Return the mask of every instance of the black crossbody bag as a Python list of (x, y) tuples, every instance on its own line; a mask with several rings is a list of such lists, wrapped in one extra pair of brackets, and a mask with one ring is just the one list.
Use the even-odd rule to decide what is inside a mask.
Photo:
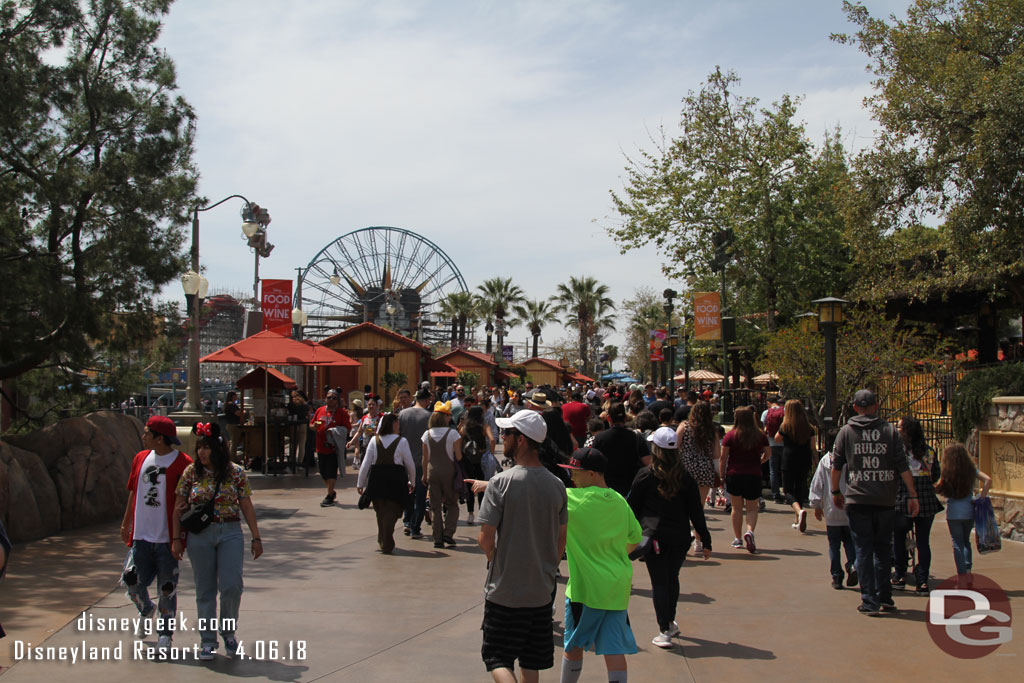
[(214, 507), (216, 498), (219, 492), (220, 484), (219, 480), (216, 485), (214, 493), (210, 500), (202, 504), (193, 505), (190, 509), (181, 515), (180, 520), (181, 527), (190, 533), (199, 533), (208, 527), (214, 521)]

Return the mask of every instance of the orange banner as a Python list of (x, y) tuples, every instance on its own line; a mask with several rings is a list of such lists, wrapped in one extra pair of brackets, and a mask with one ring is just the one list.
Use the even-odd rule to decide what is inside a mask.
[(698, 341), (721, 341), (721, 311), (720, 292), (694, 293), (694, 339)]

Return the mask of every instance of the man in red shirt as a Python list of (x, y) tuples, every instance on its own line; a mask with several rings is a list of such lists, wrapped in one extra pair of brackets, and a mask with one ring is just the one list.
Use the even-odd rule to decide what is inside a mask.
[(578, 445), (582, 446), (586, 439), (587, 435), (587, 422), (592, 416), (592, 411), (589, 405), (583, 402), (582, 394), (578, 390), (571, 393), (571, 400), (562, 406), (562, 414), (563, 418), (569, 425), (572, 433)]
[[(336, 497), (335, 487), (339, 469), (339, 457), (344, 459), (344, 450), (339, 454), (336, 445), (346, 443), (348, 434), (351, 430), (351, 421), (347, 410), (341, 406), (338, 391), (333, 388), (326, 393), (326, 405), (317, 409), (310, 421), (310, 427), (315, 430), (317, 460), (320, 473), (326, 485), (327, 493), (320, 506), (327, 507), (334, 505)], [(345, 434), (335, 439), (330, 431), (336, 428), (344, 428)]]
[[(136, 636), (156, 630), (158, 634), (157, 648), (162, 651), (170, 647), (177, 613), (178, 562), (170, 548), (176, 541), (184, 545), (185, 537), (171, 539), (171, 518), (177, 500), (175, 491), (181, 474), (193, 459), (173, 447), (181, 444), (174, 423), (166, 416), (151, 416), (142, 435), (143, 449), (134, 456), (127, 488), (130, 492), (120, 531), (121, 539), (133, 549), (134, 569), (124, 576), (129, 596), (138, 609), (141, 620), (136, 628)], [(156, 607), (147, 591), (154, 578), (159, 582), (159, 597)], [(155, 609), (159, 610), (158, 619), (151, 619)]]

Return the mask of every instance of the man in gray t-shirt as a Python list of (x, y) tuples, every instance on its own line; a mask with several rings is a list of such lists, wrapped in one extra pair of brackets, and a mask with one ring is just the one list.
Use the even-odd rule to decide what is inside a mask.
[(405, 511), (403, 522), (405, 534), (417, 538), (422, 538), (421, 527), (425, 515), (427, 488), (422, 482), (422, 470), (421, 443), (423, 434), (427, 429), (431, 411), (427, 409), (431, 396), (429, 390), (421, 388), (415, 395), (415, 405), (402, 409), (399, 415), (399, 434), (408, 442), (416, 468), (416, 482), (414, 494), (410, 499)]
[(511, 417), (498, 419), (506, 456), (515, 460), (516, 466), (495, 476), (488, 482), (478, 518), (481, 528), (478, 540), (488, 559), (488, 572), (486, 580), (482, 654), (483, 661), (496, 680), (510, 680), (517, 658), (524, 673), (552, 667), (554, 646), (551, 634), (551, 607), (556, 589), (556, 572), (565, 548), (568, 513), (565, 486), (541, 464), (537, 450), (546, 437), (547, 427), (539, 412), (523, 410)]

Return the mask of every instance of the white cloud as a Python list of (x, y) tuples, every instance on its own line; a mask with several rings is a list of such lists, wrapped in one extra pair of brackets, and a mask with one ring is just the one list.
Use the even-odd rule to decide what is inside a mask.
[[(532, 297), (545, 297), (571, 275), (589, 274), (610, 285), (616, 302), (631, 296), (635, 287), (646, 284), (661, 290), (660, 258), (651, 247), (623, 255), (602, 230), (611, 211), (608, 190), (621, 188), (626, 155), (650, 146), (647, 133), (663, 124), (673, 133), (685, 92), (698, 88), (715, 63), (736, 70), (743, 79), (743, 94), (774, 100), (784, 92), (807, 95), (800, 112), (812, 141), (839, 122), (848, 134), (866, 135), (869, 121), (859, 102), (870, 91), (861, 54), (828, 41), (828, 33), (848, 28), (836, 3), (564, 1), (498, 2), (404, 0), (392, 2), (313, 0), (285, 3), (262, 0), (180, 0), (172, 6), (162, 42), (178, 64), (180, 89), (200, 115), (197, 160), (202, 174), (201, 191), (213, 201), (237, 192), (270, 208), (270, 239), (278, 248), (260, 267), (267, 277), (291, 277), (333, 238), (368, 225), (392, 225), (415, 231), (438, 243), (454, 260), (472, 288), (486, 277), (513, 275)], [(252, 282), (252, 257), (238, 236), (237, 206), (224, 206), (202, 215), (201, 257), (214, 289), (249, 290)]]

